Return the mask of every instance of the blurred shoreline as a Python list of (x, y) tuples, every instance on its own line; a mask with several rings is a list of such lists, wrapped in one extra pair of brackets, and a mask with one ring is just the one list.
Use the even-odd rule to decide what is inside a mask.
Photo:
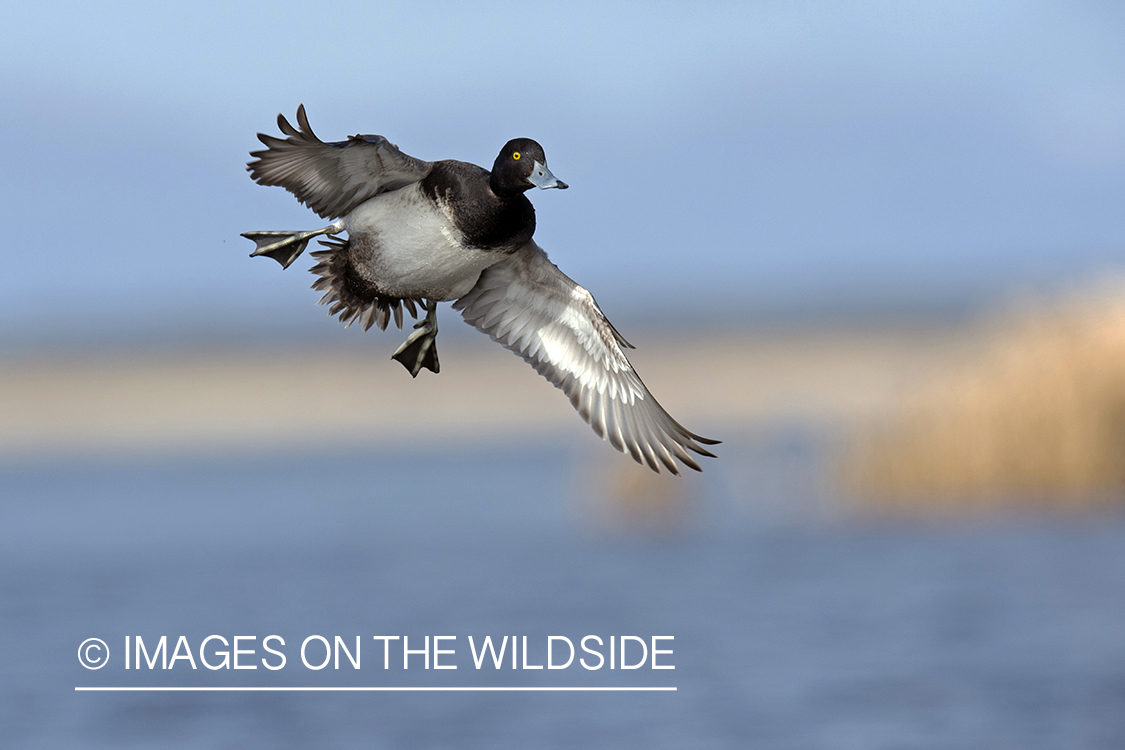
[[(359, 440), (400, 444), (524, 439), (560, 433), (588, 431), (563, 396), (518, 359), (483, 337), (455, 337), (442, 344), (442, 374), (423, 373), (416, 381), (388, 357), (398, 339), (388, 334), (338, 344), (281, 348), (191, 347), (178, 352), (32, 352), (0, 362), (0, 461), (13, 462), (44, 457), (120, 455), (215, 449), (257, 451), (277, 447)], [(967, 342), (958, 328), (937, 325), (902, 328), (793, 326), (709, 335), (662, 334), (650, 329), (630, 333), (638, 349), (628, 355), (664, 407), (696, 433), (720, 435), (786, 419), (835, 427), (880, 411), (894, 396), (964, 349)]]
[[(736, 495), (751, 492), (752, 443), (773, 432), (795, 431), (836, 447), (805, 470), (830, 474), (834, 493), (879, 513), (1042, 507), (1070, 509), (1119, 505), (1125, 492), (1125, 287), (1105, 284), (1074, 294), (1027, 300), (1002, 312), (970, 318), (810, 321), (736, 326), (720, 316), (715, 326), (626, 325), (636, 349), (629, 352), (633, 365), (664, 407), (693, 432), (724, 441), (714, 468)], [(16, 348), (0, 361), (0, 465), (87, 460), (223, 455), (246, 456), (364, 446), (368, 449), (498, 449), (527, 442), (579, 446), (579, 474), (598, 474), (600, 486), (615, 486), (642, 508), (655, 497), (695, 491), (685, 485), (672, 488), (602, 445), (559, 393), (516, 357), (461, 325), (441, 341), (441, 375), (424, 372), (415, 380), (388, 357), (404, 333), (356, 335), (333, 325), (335, 337), (194, 339), (122, 339), (119, 346)]]

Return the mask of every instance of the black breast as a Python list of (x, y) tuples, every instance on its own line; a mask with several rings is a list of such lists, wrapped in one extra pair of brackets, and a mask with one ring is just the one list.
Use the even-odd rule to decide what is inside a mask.
[(533, 205), (522, 193), (508, 196), (496, 196), (489, 184), (490, 171), (473, 164), (452, 160), (436, 161), (434, 167), (421, 184), (423, 193), (445, 205), (452, 215), (454, 223), (464, 236), (466, 243), (473, 248), (503, 252), (512, 252), (530, 240), (535, 231), (535, 217)]

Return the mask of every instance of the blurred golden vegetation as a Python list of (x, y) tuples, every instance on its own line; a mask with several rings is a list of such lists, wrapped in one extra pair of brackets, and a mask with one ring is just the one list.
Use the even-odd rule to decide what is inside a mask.
[(660, 536), (680, 532), (692, 519), (691, 509), (700, 499), (702, 478), (688, 469), (683, 469), (683, 476), (675, 477), (665, 472), (658, 474), (611, 449), (609, 444), (588, 445), (578, 461), (572, 491), (581, 519), (590, 531), (597, 533), (616, 532)]
[(1086, 508), (1125, 500), (1125, 287), (1110, 291), (1104, 289), (1050, 303), (1030, 306), (994, 321), (986, 330), (974, 354), (907, 396), (880, 422), (862, 431), (844, 463), (845, 483), (864, 504), (884, 510), (994, 508), (1015, 507)]

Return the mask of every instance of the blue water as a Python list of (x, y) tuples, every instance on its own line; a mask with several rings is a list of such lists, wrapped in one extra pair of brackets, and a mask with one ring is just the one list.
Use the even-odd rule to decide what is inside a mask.
[[(1020, 748), (1125, 748), (1125, 517), (1011, 517), (969, 522), (878, 522), (851, 516), (812, 491), (826, 474), (821, 452), (788, 438), (727, 443), (725, 459), (692, 486), (672, 525), (601, 523), (583, 495), (583, 451), (549, 444), (440, 450), (425, 462), (418, 453), (359, 446), (252, 458), (233, 456), (53, 463), (0, 468), (0, 747), (505, 747)], [(466, 636), (528, 636), (530, 664), (543, 664), (547, 635), (566, 635), (576, 644), (585, 635), (669, 636), (671, 670), (474, 668)], [(193, 670), (183, 659), (169, 670), (124, 669), (124, 637), (186, 639), (196, 658), (203, 638), (254, 635), (258, 663), (265, 635), (282, 635), (288, 662), (283, 670)], [(90, 693), (75, 686), (675, 686), (676, 692), (400, 693)], [(457, 635), (451, 670), (425, 670), (418, 655), (404, 671), (396, 645), (387, 671), (376, 635), (408, 635), (413, 649), (428, 635)], [(362, 668), (308, 670), (300, 664), (299, 643), (311, 634), (362, 638)], [(104, 639), (111, 650), (108, 666), (93, 672), (78, 664), (77, 645), (90, 636)], [(793, 508), (782, 512), (788, 486)]]

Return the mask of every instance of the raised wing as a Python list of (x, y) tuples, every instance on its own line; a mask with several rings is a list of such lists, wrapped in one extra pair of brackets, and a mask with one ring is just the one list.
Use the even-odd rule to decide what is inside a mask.
[(329, 219), (345, 216), (361, 203), (379, 194), (420, 181), (428, 175), (434, 164), (404, 154), (384, 137), (377, 135), (355, 135), (342, 142), (323, 142), (312, 132), (302, 103), (298, 108), (296, 117), (299, 128), (294, 128), (282, 115), (278, 115), (278, 127), (288, 138), (257, 134), (267, 149), (250, 153), (255, 158), (246, 167), (258, 184), (283, 187), (323, 218)]
[(674, 457), (696, 471), (702, 470), (688, 451), (714, 458), (700, 443), (710, 445), (719, 442), (695, 435), (676, 422), (653, 398), (622, 351), (621, 346), (631, 347), (610, 324), (588, 291), (563, 274), (532, 240), (509, 258), (486, 269), (473, 289), (453, 304), (466, 321), (524, 359), (570, 398), (572, 404), (600, 437), (609, 440), (614, 447), (659, 472), (661, 464), (675, 475), (680, 473)]

